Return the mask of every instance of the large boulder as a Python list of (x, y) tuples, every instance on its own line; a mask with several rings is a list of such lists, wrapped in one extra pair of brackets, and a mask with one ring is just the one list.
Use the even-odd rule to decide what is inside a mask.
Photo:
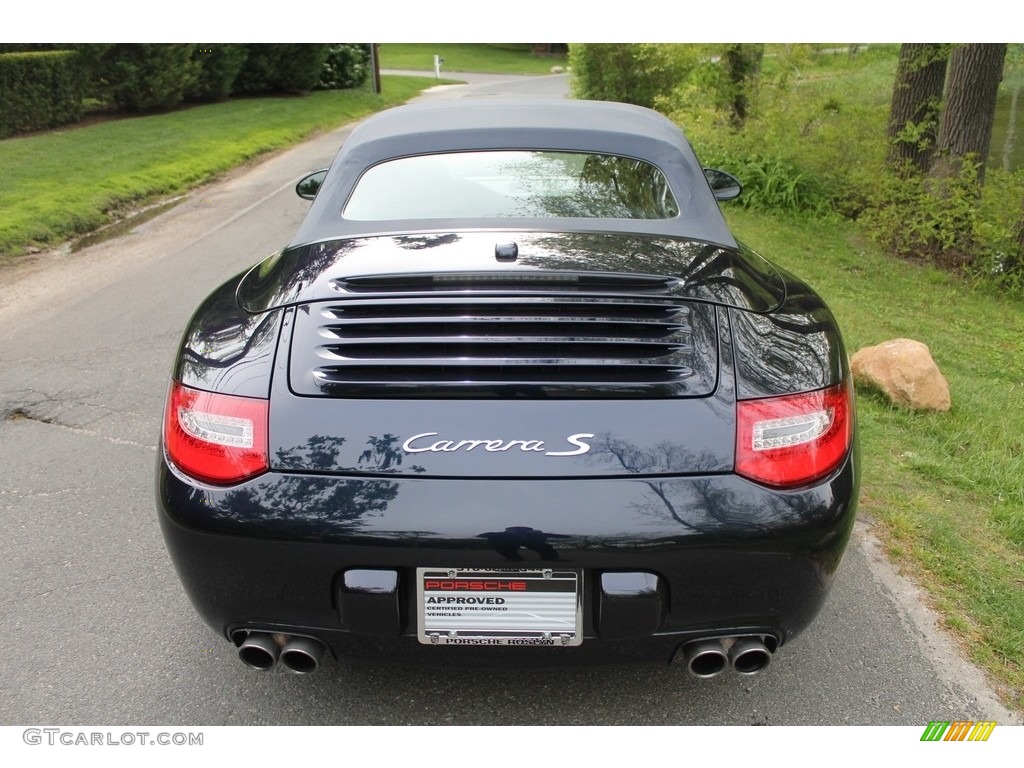
[(895, 404), (915, 410), (947, 411), (952, 407), (948, 383), (932, 358), (928, 347), (921, 342), (909, 339), (896, 339), (884, 342), (876, 346), (862, 348), (854, 354), (851, 360), (855, 382), (872, 387), (880, 391)]

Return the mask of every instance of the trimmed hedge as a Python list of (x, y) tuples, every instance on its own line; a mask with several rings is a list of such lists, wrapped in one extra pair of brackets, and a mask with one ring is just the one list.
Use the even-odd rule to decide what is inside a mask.
[(231, 95), (236, 79), (247, 59), (249, 46), (241, 44), (199, 43), (192, 53), (193, 61), (199, 63), (201, 68), (195, 81), (185, 94), (185, 100), (195, 102), (209, 102), (225, 100)]
[(17, 133), (49, 128), (80, 119), (82, 114), (83, 82), (78, 53), (71, 51), (41, 51), (33, 52), (0, 54), (0, 133), (0, 139)]
[(272, 93), (306, 93), (313, 90), (319, 82), (322, 70), (330, 49), (329, 44), (251, 44), (246, 62), (236, 80), (234, 90), (235, 95), (252, 95)]
[(58, 50), (56, 45), (24, 44), (0, 44), (0, 138), (81, 120), (85, 97), (115, 103), (122, 112), (147, 112), (171, 109), (184, 102), (222, 101), (233, 94), (258, 95), (277, 93), (307, 93), (315, 89), (355, 88), (363, 84), (369, 75), (369, 47), (364, 44), (81, 44)]
[(183, 100), (186, 92), (196, 81), (202, 67), (200, 62), (192, 60), (195, 44), (118, 44), (105, 51), (100, 66), (101, 83), (108, 89), (111, 97), (120, 109), (131, 112), (145, 112), (170, 109), (180, 104)]

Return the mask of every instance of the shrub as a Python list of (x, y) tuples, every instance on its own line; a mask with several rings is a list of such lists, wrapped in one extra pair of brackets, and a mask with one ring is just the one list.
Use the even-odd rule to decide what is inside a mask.
[(935, 179), (912, 170), (888, 170), (878, 175), (877, 189), (860, 221), (869, 235), (887, 250), (899, 257), (926, 262), (962, 273), (1015, 295), (1024, 295), (1024, 263), (1017, 238), (1021, 214), (1019, 202), (1024, 195), (1024, 170), (1010, 173), (991, 168), (987, 170), (985, 187), (978, 188), (978, 164), (964, 163), (957, 175)]
[(79, 119), (82, 111), (83, 88), (78, 54), (72, 51), (40, 51), (42, 52), (8, 53), (0, 55), (0, 105), (0, 138), (16, 133), (48, 128)]
[(245, 63), (248, 55), (248, 46), (241, 44), (222, 44), (202, 43), (196, 45), (192, 57), (193, 61), (200, 65), (193, 85), (186, 91), (185, 97), (187, 101), (210, 102), (224, 100), (230, 96), (237, 77)]
[(727, 111), (714, 99), (714, 83), (717, 68), (703, 62), (680, 87), (657, 103), (660, 108), (681, 126), (705, 163), (730, 171), (740, 178), (745, 190), (739, 202), (747, 207), (824, 214), (835, 212), (856, 219), (877, 188), (877, 170), (885, 158), (886, 104), (862, 104), (825, 83), (794, 81), (790, 62), (775, 50), (761, 82), (756, 101), (757, 111), (749, 116), (743, 130), (735, 130)]
[(701, 50), (699, 46), (642, 43), (638, 44), (571, 44), (569, 60), (573, 73), (573, 91), (578, 98), (624, 102), (653, 108), (659, 96), (671, 93), (699, 61)]
[(234, 93), (245, 95), (280, 92), (293, 93), (303, 93), (313, 90), (319, 81), (322, 69), (331, 47), (326, 44), (255, 44), (249, 46), (247, 59), (235, 83)]
[(0, 54), (34, 52), (60, 50), (70, 50), (72, 46), (63, 46), (56, 44), (37, 44), (15, 43), (0, 43)]
[(370, 50), (368, 44), (331, 44), (317, 86), (317, 90), (329, 90), (346, 89), (360, 87), (366, 82), (370, 72)]
[(832, 210), (832, 204), (821, 181), (811, 172), (781, 157), (751, 155), (735, 159), (726, 159), (714, 165), (737, 176), (743, 186), (743, 192), (738, 202), (747, 208), (772, 212), (797, 213), (824, 216)]
[(101, 81), (112, 99), (120, 109), (135, 112), (144, 112), (169, 109), (181, 103), (187, 90), (195, 83), (200, 69), (200, 64), (192, 58), (195, 44), (119, 44), (111, 46), (104, 54), (100, 66)]

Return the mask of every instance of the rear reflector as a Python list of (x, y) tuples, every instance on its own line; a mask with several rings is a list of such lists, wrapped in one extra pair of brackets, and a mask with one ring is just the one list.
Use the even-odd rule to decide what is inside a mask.
[(222, 395), (193, 389), (173, 381), (169, 394), (164, 420), (164, 443), (169, 458), (185, 473), (199, 480), (214, 484), (233, 484), (263, 473), (268, 467), (267, 432), (268, 400)]
[(793, 487), (811, 482), (827, 475), (839, 465), (850, 448), (852, 436), (852, 388), (847, 380), (838, 386), (809, 393), (739, 402), (735, 472), (756, 482), (775, 487)]

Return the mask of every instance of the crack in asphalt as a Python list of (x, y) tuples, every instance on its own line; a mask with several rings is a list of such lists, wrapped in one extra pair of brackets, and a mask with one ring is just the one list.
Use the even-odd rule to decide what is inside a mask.
[(120, 579), (134, 579), (137, 572), (145, 572), (144, 568), (137, 568), (130, 571), (113, 573), (64, 585), (59, 586), (43, 591), (17, 597), (12, 600), (0, 600), (0, 607), (9, 607), (26, 603), (70, 590), (108, 583)]
[(83, 486), (78, 487), (44, 491), (22, 490), (16, 487), (6, 488), (0, 488), (0, 498), (9, 495), (22, 499), (46, 498), (73, 494), (88, 493), (96, 491), (96, 487)]
[[(0, 417), (4, 421), (18, 421), (25, 420), (56, 427), (72, 433), (89, 437), (94, 437), (115, 445), (142, 448), (152, 452), (156, 452), (157, 446), (154, 444), (148, 444), (124, 438), (115, 437), (103, 434), (95, 430), (64, 423), (52, 417), (41, 415), (30, 410), (32, 406), (16, 406), (0, 412)], [(90, 405), (85, 403), (78, 403), (83, 406)], [(69, 402), (55, 400), (52, 402)], [(108, 407), (106, 406), (92, 406), (96, 407)]]

